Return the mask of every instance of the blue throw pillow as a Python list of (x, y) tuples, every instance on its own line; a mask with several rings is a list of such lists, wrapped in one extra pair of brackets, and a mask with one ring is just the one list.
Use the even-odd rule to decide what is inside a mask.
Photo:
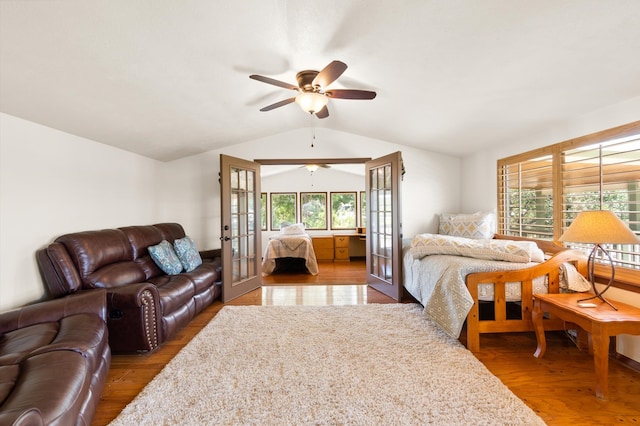
[(148, 250), (151, 257), (160, 269), (168, 275), (172, 275), (180, 273), (183, 269), (183, 266), (172, 246), (168, 241), (164, 240), (157, 245), (148, 247)]
[(188, 235), (183, 238), (174, 240), (174, 245), (176, 253), (186, 272), (190, 272), (197, 268), (198, 266), (202, 264), (202, 259), (196, 247), (194, 242)]

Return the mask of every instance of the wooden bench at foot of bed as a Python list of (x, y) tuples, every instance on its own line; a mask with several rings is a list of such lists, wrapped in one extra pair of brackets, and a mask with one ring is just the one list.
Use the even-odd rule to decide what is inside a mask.
[[(529, 268), (510, 271), (487, 272), (473, 273), (466, 276), (466, 284), (474, 303), (467, 317), (466, 331), (467, 347), (471, 352), (478, 352), (480, 348), (480, 335), (486, 333), (521, 332), (535, 330), (532, 320), (533, 298), (533, 280), (538, 277), (547, 276), (549, 293), (559, 293), (560, 271), (561, 265), (566, 262), (572, 263), (581, 274), (586, 275), (587, 271), (587, 258), (582, 252), (565, 248), (557, 245), (552, 242), (504, 235), (496, 235), (495, 239), (504, 239), (524, 241), (534, 241), (542, 251), (551, 256), (547, 261)], [(481, 320), (478, 293), (478, 285), (489, 283), (494, 283), (493, 320)], [(506, 283), (522, 282), (521, 303), (506, 303)], [(544, 330), (563, 330), (565, 326), (563, 321), (555, 317), (545, 318)], [(516, 319), (512, 319), (515, 315), (507, 315), (507, 311), (516, 307), (520, 310), (520, 315), (515, 314)]]

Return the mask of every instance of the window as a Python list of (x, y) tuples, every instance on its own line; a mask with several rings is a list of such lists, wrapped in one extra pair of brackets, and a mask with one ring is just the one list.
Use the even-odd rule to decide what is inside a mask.
[(532, 238), (549, 239), (553, 238), (553, 210), (552, 181), (553, 175), (551, 154), (539, 157), (504, 165), (499, 171), (501, 179), (501, 188), (499, 201), (502, 205), (503, 215), (500, 219), (502, 232), (508, 235), (517, 235)]
[(300, 218), (306, 229), (311, 230), (323, 230), (327, 229), (327, 192), (302, 192), (300, 195)]
[(356, 229), (356, 192), (331, 192), (331, 229)]
[[(560, 143), (498, 161), (499, 197), (499, 232), (511, 235), (553, 240), (557, 240), (568, 227), (579, 212), (586, 210), (611, 210), (627, 224), (636, 234), (640, 235), (640, 121)], [(617, 266), (637, 271), (636, 284), (640, 275), (640, 245), (614, 245), (610, 251)]]
[(271, 230), (279, 230), (284, 226), (290, 225), (297, 222), (296, 213), (296, 209), (297, 193), (271, 193)]

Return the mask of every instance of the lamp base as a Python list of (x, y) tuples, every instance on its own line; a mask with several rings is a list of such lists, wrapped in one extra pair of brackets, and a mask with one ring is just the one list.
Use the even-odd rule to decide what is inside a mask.
[(597, 298), (601, 300), (603, 302), (607, 304), (612, 308), (617, 311), (618, 309), (601, 295), (602, 294), (597, 294), (591, 297), (579, 300), (578, 299), (578, 303), (584, 302), (590, 300), (596, 299)]
[[(617, 308), (602, 296), (609, 288), (613, 282), (615, 275), (615, 268), (611, 257), (607, 250), (599, 244), (595, 244), (588, 258), (588, 270), (589, 280), (591, 283), (594, 294), (594, 296), (579, 300), (578, 303), (598, 298), (603, 302), (607, 304), (612, 308), (617, 311)], [(595, 282), (595, 259), (598, 249), (608, 258), (611, 269), (611, 274), (609, 282), (602, 291), (598, 291)]]

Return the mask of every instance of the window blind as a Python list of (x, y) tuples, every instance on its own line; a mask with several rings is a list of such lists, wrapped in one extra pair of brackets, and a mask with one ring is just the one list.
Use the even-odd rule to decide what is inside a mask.
[[(579, 212), (587, 210), (611, 210), (627, 224), (631, 230), (640, 236), (640, 134), (632, 136), (579, 147), (563, 151), (562, 179), (563, 199), (563, 231), (570, 225)], [(640, 270), (640, 245), (617, 245), (609, 245), (609, 251), (616, 265)]]
[(546, 155), (537, 158), (505, 164), (500, 168), (501, 190), (499, 195), (500, 209), (501, 213), (499, 227), (502, 234), (542, 239), (553, 239), (553, 179), (552, 156)]
[[(570, 225), (580, 211), (609, 209), (622, 219), (636, 235), (640, 235), (640, 120), (626, 125), (570, 140), (504, 159), (498, 160), (498, 214), (499, 232), (508, 235), (557, 240)], [(640, 277), (640, 244), (630, 245), (611, 244), (607, 247), (616, 265), (628, 268)], [(589, 251), (592, 246), (568, 245)]]

